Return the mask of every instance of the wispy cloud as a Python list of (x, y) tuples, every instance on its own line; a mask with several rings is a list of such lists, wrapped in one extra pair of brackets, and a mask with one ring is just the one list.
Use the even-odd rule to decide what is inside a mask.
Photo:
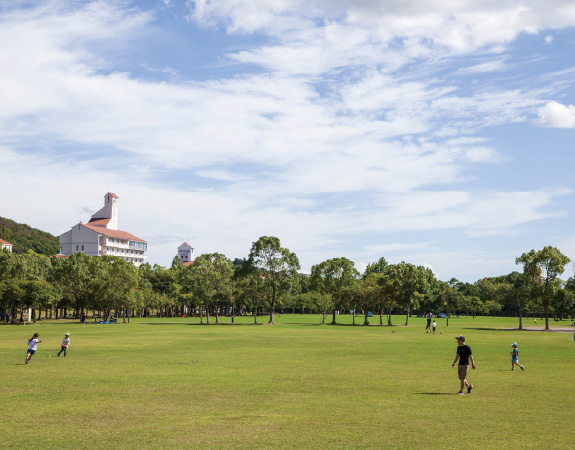
[[(100, 207), (100, 198), (109, 187), (121, 197), (120, 226), (150, 241), (150, 258), (168, 265), (175, 250), (172, 243), (192, 233), (198, 252), (222, 251), (232, 257), (245, 255), (258, 235), (276, 235), (299, 256), (305, 267), (344, 253), (363, 261), (379, 252), (420, 252), (422, 261), (445, 273), (446, 261), (433, 260), (431, 241), (420, 233), (449, 230), (467, 238), (516, 234), (523, 227), (564, 213), (556, 201), (568, 192), (562, 187), (546, 190), (536, 184), (511, 190), (495, 187), (479, 172), (504, 165), (509, 158), (497, 137), (484, 135), (486, 130), (528, 123), (538, 113), (537, 125), (547, 127), (575, 127), (574, 106), (548, 101), (572, 83), (566, 70), (550, 69), (528, 85), (517, 75), (510, 43), (520, 34), (575, 24), (575, 11), (559, 0), (543, 7), (518, 1), (506, 6), (490, 2), (388, 2), (268, 1), (260, 0), (207, 2), (191, 2), (188, 40), (173, 40), (172, 45), (201, 41), (195, 33), (209, 33), (225, 42), (214, 46), (210, 76), (194, 79), (186, 70), (207, 47), (178, 48), (185, 60), (171, 60), (171, 47), (151, 56), (158, 33), (167, 41), (184, 28), (163, 29), (159, 14), (171, 14), (174, 4), (165, 0), (163, 10), (149, 11), (117, 2), (87, 2), (68, 9), (66, 2), (50, 2), (23, 10), (14, 2), (0, 12), (0, 60), (7, 69), (0, 74), (0, 189), (18, 194), (0, 200), (3, 214), (38, 225), (58, 234)], [(477, 88), (460, 74), (482, 74), (486, 84)], [(502, 86), (488, 78), (503, 71), (511, 80)], [(382, 238), (383, 233), (415, 233), (413, 240), (395, 236)], [(242, 45), (228, 44), (237, 36)], [(130, 67), (146, 70), (131, 74)], [(169, 75), (158, 82), (157, 73)]]

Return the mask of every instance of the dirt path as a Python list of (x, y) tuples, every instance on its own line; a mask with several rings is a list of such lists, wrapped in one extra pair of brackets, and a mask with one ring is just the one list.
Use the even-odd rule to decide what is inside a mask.
[[(572, 333), (575, 333), (575, 327), (571, 326), (572, 327), (566, 326), (564, 327), (550, 327), (549, 331), (548, 329), (547, 331), (549, 332)], [(540, 326), (534, 327), (528, 326), (530, 327), (523, 327), (523, 331), (546, 331), (545, 329), (544, 326)]]

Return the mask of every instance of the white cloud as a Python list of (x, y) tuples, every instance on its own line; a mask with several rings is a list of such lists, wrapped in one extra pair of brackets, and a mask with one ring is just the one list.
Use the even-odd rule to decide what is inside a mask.
[(494, 72), (498, 72), (506, 70), (506, 66), (503, 60), (493, 60), (486, 62), (482, 63), (468, 67), (458, 69), (457, 72), (463, 74), (472, 74)]
[[(305, 269), (327, 258), (345, 255), (365, 261), (365, 252), (420, 252), (420, 262), (442, 269), (422, 235), (412, 241), (387, 238), (386, 233), (448, 230), (470, 236), (512, 234), (521, 226), (559, 214), (554, 200), (565, 192), (480, 192), (478, 186), (454, 186), (471, 180), (476, 165), (503, 161), (497, 142), (476, 136), (485, 127), (524, 122), (527, 115), (542, 104), (542, 90), (495, 85), (475, 91), (446, 80), (445, 72), (456, 73), (460, 64), (470, 73), (510, 70), (500, 52), (521, 31), (534, 32), (550, 24), (559, 27), (573, 17), (567, 5), (554, 4), (564, 17), (516, 2), (501, 8), (500, 2), (439, 2), (423, 7), (417, 2), (330, 2), (223, 0), (219, 2), (195, 2), (194, 21), (216, 27), (223, 23), (231, 33), (254, 33), (252, 43), (225, 47), (231, 60), (256, 66), (237, 65), (200, 81), (186, 78), (186, 72), (166, 61), (144, 60), (118, 65), (119, 55), (145, 43), (159, 28), (152, 14), (122, 7), (113, 2), (86, 3), (68, 11), (62, 1), (3, 15), (0, 33), (0, 62), (11, 69), (0, 72), (0, 189), (17, 194), (0, 199), (2, 214), (58, 234), (98, 209), (108, 186), (121, 197), (120, 227), (150, 241), (150, 261), (169, 264), (177, 246), (189, 234), (199, 253), (220, 251), (231, 257), (245, 256), (259, 235), (276, 235), (299, 256)], [(145, 78), (151, 71), (174, 76), (161, 82)], [(470, 51), (474, 62), (493, 57), (493, 61), (476, 65), (458, 58)], [(356, 245), (354, 239), (363, 234), (378, 237)], [(547, 113), (540, 117), (541, 125), (558, 122)], [(129, 67), (145, 68), (144, 75), (132, 75)], [(482, 46), (480, 57), (471, 53)]]
[(417, 243), (396, 243), (373, 245), (369, 245), (365, 247), (365, 250), (371, 253), (377, 253), (384, 254), (401, 252), (413, 250), (417, 250), (429, 248), (432, 243), (430, 242), (419, 242)]
[(564, 105), (554, 101), (552, 101), (547, 103), (538, 110), (538, 119), (534, 121), (534, 124), (543, 127), (566, 128), (575, 128), (575, 105)]

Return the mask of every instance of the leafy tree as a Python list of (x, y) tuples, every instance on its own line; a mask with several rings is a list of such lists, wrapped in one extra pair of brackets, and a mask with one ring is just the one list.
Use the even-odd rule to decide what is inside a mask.
[(369, 325), (368, 315), (370, 310), (378, 306), (381, 289), (378, 282), (381, 273), (377, 272), (369, 272), (363, 279), (359, 281), (357, 289), (357, 295), (358, 303), (361, 307), (364, 313), (364, 325)]
[(264, 306), (268, 296), (268, 291), (264, 277), (264, 272), (256, 267), (245, 263), (242, 268), (235, 272), (234, 279), (238, 293), (238, 301), (241, 301), (247, 307), (252, 308), (254, 323), (257, 324), (257, 316), (258, 310)]
[[(233, 268), (232, 261), (227, 258), (222, 254), (218, 253), (199, 255), (192, 267), (193, 281), (193, 291), (194, 297), (205, 301), (205, 304), (214, 308), (216, 316), (216, 323), (219, 323), (218, 304), (230, 299), (232, 294), (232, 282)], [(209, 324), (209, 314), (207, 320)]]
[(263, 236), (252, 244), (247, 264), (261, 273), (263, 280), (263, 288), (265, 289), (270, 305), (270, 316), (269, 323), (273, 325), (275, 308), (278, 298), (290, 291), (298, 280), (298, 272), (300, 265), (297, 256), (286, 248), (282, 248), (280, 241), (277, 237)]
[(530, 298), (530, 290), (528, 278), (523, 274), (517, 272), (513, 272), (505, 277), (504, 280), (494, 285), (493, 294), (493, 298), (500, 304), (512, 306), (519, 314), (519, 329), (523, 329), (522, 312)]
[(52, 266), (51, 279), (61, 285), (63, 292), (63, 297), (67, 297), (73, 299), (77, 311), (81, 312), (91, 303), (95, 300), (94, 295), (94, 289), (100, 287), (101, 279), (100, 275), (96, 270), (97, 261), (91, 261), (90, 257), (81, 252), (73, 253), (69, 258), (51, 258)]
[(397, 302), (402, 306), (406, 308), (406, 320), (405, 325), (408, 326), (410, 311), (412, 306), (417, 310), (418, 299), (422, 297), (429, 288), (428, 279), (428, 274), (426, 270), (423, 266), (417, 266), (404, 262), (398, 264), (390, 265), (387, 269), (387, 274), (389, 278), (390, 286), (389, 285), (390, 293), (395, 297)]
[(527, 253), (523, 253), (521, 257), (516, 258), (516, 264), (522, 264), (524, 268), (524, 273), (527, 277), (532, 288), (532, 297), (540, 297), (543, 303), (545, 318), (545, 330), (549, 329), (548, 317), (550, 302), (554, 296), (558, 286), (555, 282), (564, 271), (565, 265), (569, 263), (570, 259), (561, 253), (557, 248), (551, 246), (547, 246), (539, 251), (532, 250)]
[(459, 282), (456, 278), (452, 278), (448, 281), (443, 283), (444, 299), (444, 305), (446, 308), (446, 313), (447, 317), (446, 322), (446, 327), (450, 326), (449, 325), (449, 320), (451, 313), (450, 306), (457, 303), (458, 299), (461, 298), (462, 294), (456, 288)]
[(382, 257), (376, 262), (372, 263), (368, 263), (363, 275), (364, 278), (370, 275), (371, 274), (384, 274), (389, 264), (388, 263), (384, 257)]
[(397, 294), (395, 281), (390, 273), (377, 275), (379, 288), (380, 288), (378, 292), (380, 305), (380, 325), (383, 325), (383, 314), (385, 310), (387, 317), (387, 325), (392, 326), (391, 318), (392, 312), (398, 305), (396, 299)]
[(332, 324), (336, 324), (336, 311), (344, 306), (344, 294), (359, 276), (359, 272), (355, 269), (353, 261), (343, 257), (326, 260), (318, 265), (314, 265), (311, 270), (311, 286), (314, 290), (331, 295), (333, 303), (333, 313)]

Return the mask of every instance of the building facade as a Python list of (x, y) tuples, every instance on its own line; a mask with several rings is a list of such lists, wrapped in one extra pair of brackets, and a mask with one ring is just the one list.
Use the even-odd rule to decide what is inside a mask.
[(194, 249), (191, 245), (186, 242), (183, 243), (183, 244), (178, 247), (178, 256), (180, 260), (180, 262), (184, 265), (189, 265), (193, 263), (194, 259)]
[(8, 251), (12, 252), (13, 244), (10, 243), (2, 239), (0, 239), (0, 249), (4, 249), (5, 247)]
[(65, 257), (77, 252), (82, 252), (90, 256), (96, 256), (111, 255), (120, 257), (137, 266), (145, 262), (148, 242), (125, 231), (118, 230), (119, 199), (116, 194), (109, 192), (104, 197), (104, 207), (91, 216), (90, 221), (85, 224), (80, 222), (72, 227), (70, 231), (62, 234), (59, 238), (61, 252)]

